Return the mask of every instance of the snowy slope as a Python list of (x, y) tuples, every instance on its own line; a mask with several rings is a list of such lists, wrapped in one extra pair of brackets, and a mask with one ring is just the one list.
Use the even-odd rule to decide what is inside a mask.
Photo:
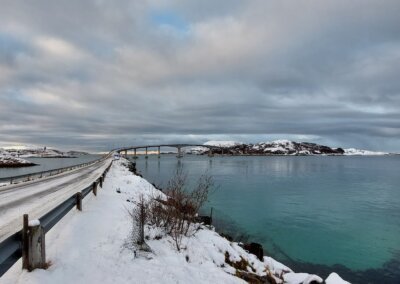
[[(186, 248), (178, 252), (170, 237), (162, 234), (159, 228), (146, 227), (147, 243), (151, 247), (152, 253), (134, 253), (128, 241), (132, 221), (128, 217), (127, 210), (133, 206), (132, 201), (137, 201), (141, 193), (149, 198), (164, 195), (144, 179), (133, 175), (123, 166), (124, 160), (114, 161), (114, 163), (106, 178), (103, 189), (99, 189), (98, 196), (85, 199), (82, 212), (73, 210), (46, 235), (47, 257), (52, 264), (48, 270), (36, 270), (31, 273), (21, 270), (21, 262), (17, 263), (1, 279), (3, 283), (108, 283), (116, 284), (121, 283), (246, 283), (235, 276), (236, 269), (229, 264), (240, 261), (246, 262), (248, 271), (260, 276), (270, 275), (279, 283), (283, 283), (282, 277), (286, 283), (309, 283), (313, 280), (322, 284), (322, 278), (305, 273), (294, 273), (291, 269), (269, 257), (265, 257), (262, 262), (253, 255), (248, 253), (236, 243), (222, 237), (211, 229), (204, 227), (193, 236), (184, 239), (183, 243)], [(337, 281), (329, 283), (346, 283), (339, 281), (335, 274), (330, 279)], [(155, 237), (161, 235), (161, 239)]]

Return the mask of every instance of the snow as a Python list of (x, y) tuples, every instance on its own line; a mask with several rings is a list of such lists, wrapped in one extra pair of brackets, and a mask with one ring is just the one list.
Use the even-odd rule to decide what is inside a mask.
[(330, 274), (325, 281), (326, 284), (350, 284), (350, 282), (348, 282), (342, 279), (338, 274), (333, 272), (333, 273)]
[(344, 155), (366, 155), (364, 156), (371, 155), (387, 155), (390, 153), (384, 152), (378, 152), (366, 150), (362, 150), (354, 148), (347, 148), (349, 149), (344, 149), (345, 152)]
[(40, 220), (36, 219), (32, 220), (31, 219), (28, 223), (28, 226), (39, 226), (40, 224)]
[(232, 141), (209, 141), (202, 144), (205, 145), (211, 146), (224, 147), (231, 147), (239, 145), (241, 145), (244, 143)]
[(320, 277), (316, 275), (311, 275), (307, 273), (297, 273), (291, 272), (283, 275), (283, 277), (285, 281), (285, 283), (302, 284), (308, 284), (313, 282), (314, 281), (318, 283), (322, 283), (323, 281), (324, 280)]
[(2, 283), (145, 283), (246, 283), (235, 275), (236, 269), (224, 261), (227, 256), (231, 262), (245, 260), (248, 264), (246, 270), (260, 276), (270, 275), (279, 283), (283, 284), (282, 273), (286, 283), (308, 283), (312, 281), (323, 282), (319, 276), (303, 273), (294, 273), (291, 269), (269, 257), (264, 257), (263, 261), (246, 251), (237, 243), (229, 241), (222, 237), (211, 228), (200, 225), (200, 230), (193, 236), (183, 238), (183, 249), (178, 253), (171, 238), (160, 228), (148, 225), (144, 234), (150, 238), (146, 241), (152, 252), (134, 251), (129, 238), (132, 221), (129, 217), (128, 211), (142, 194), (147, 199), (156, 197), (165, 198), (164, 194), (156, 189), (144, 179), (130, 173), (124, 165), (127, 161), (122, 158), (114, 162), (104, 182), (103, 188), (99, 189), (97, 197), (91, 195), (83, 200), (83, 211), (71, 210), (46, 236), (46, 246), (47, 260), (52, 263), (47, 270), (36, 270), (30, 273), (21, 270), (20, 261), (3, 276)]

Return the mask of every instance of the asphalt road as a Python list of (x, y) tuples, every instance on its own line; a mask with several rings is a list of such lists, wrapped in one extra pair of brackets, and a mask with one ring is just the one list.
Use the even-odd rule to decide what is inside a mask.
[(111, 158), (104, 161), (82, 168), (77, 169), (57, 175), (24, 183), (10, 185), (0, 188), (0, 242), (15, 232), (22, 228), (22, 218), (23, 214), (29, 214), (29, 219), (35, 219), (39, 218), (70, 196), (92, 184), (101, 175), (111, 162)]

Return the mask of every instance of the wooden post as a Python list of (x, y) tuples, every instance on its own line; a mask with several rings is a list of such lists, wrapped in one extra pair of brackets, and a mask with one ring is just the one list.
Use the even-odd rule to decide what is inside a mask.
[(77, 192), (79, 193), (76, 193), (76, 206), (79, 211), (82, 211), (82, 196), (81, 192)]
[(27, 214), (23, 214), (23, 219), (22, 242), (22, 261), (23, 269), (27, 269), (29, 271), (39, 268), (43, 269), (46, 268), (45, 240), (45, 233), (39, 221), (29, 224), (29, 218)]
[(145, 151), (145, 159), (148, 159), (148, 149), (146, 146)]
[(99, 179), (99, 183), (101, 188), (103, 187), (103, 179), (102, 175)]
[(93, 188), (93, 192), (96, 197), (97, 195), (97, 183), (95, 182), (94, 181), (92, 186)]
[(28, 214), (24, 214), (23, 216), (23, 220), (22, 239), (22, 263), (23, 269), (28, 269), (28, 262), (29, 264), (28, 257), (28, 247), (29, 249), (28, 242), (28, 233), (29, 227), (28, 229), (29, 219)]
[(28, 272), (38, 268), (42, 269), (46, 267), (45, 244), (45, 234), (42, 227), (39, 223), (29, 227), (28, 244), (29, 248), (28, 253)]

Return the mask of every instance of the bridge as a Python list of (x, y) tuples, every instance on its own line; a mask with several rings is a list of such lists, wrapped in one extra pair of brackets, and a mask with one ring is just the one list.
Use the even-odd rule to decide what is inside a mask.
[(124, 153), (125, 157), (127, 157), (128, 153), (128, 151), (133, 150), (134, 152), (134, 156), (135, 160), (138, 156), (137, 155), (137, 150), (140, 149), (144, 149), (145, 151), (145, 157), (147, 160), (148, 156), (148, 149), (151, 148), (156, 148), (158, 157), (160, 158), (161, 152), (161, 147), (176, 148), (177, 150), (177, 157), (179, 158), (183, 157), (183, 155), (182, 148), (191, 147), (199, 147), (208, 148), (208, 156), (212, 157), (214, 152), (219, 150), (220, 154), (224, 154), (224, 150), (227, 147), (210, 145), (190, 144), (161, 144), (159, 145), (153, 145), (135, 146), (131, 146), (119, 148), (113, 151), (120, 153)]

